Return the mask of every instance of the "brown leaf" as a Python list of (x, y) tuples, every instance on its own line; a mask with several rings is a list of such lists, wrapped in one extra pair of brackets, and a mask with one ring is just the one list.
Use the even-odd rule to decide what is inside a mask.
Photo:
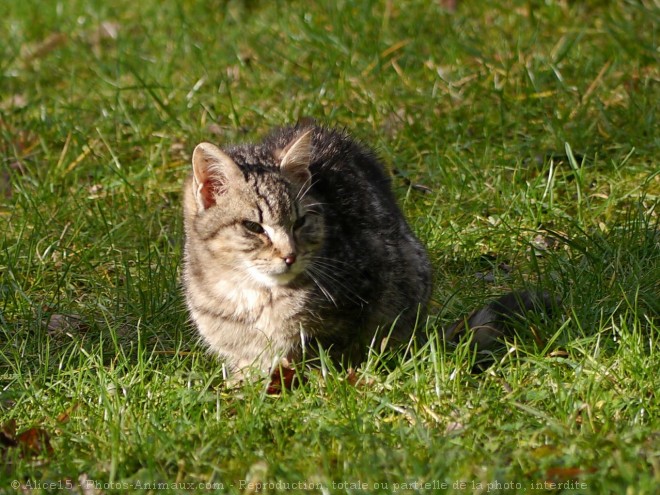
[(27, 97), (21, 93), (17, 93), (19, 94), (14, 94), (3, 99), (0, 103), (0, 110), (8, 110), (21, 109), (26, 107), (29, 103)]
[(348, 368), (346, 377), (343, 379), (350, 385), (359, 389), (372, 387), (377, 383), (376, 379), (372, 376), (364, 374), (358, 374), (353, 367)]
[(586, 468), (564, 467), (557, 467), (553, 468), (546, 469), (546, 477), (548, 482), (553, 483), (573, 480), (578, 477), (596, 472), (596, 468)]
[(412, 125), (415, 121), (407, 115), (404, 107), (392, 112), (385, 117), (382, 127), (385, 134), (389, 137), (395, 137), (401, 129), (408, 125)]
[(21, 53), (24, 62), (28, 63), (44, 57), (61, 46), (62, 46), (68, 42), (68, 36), (64, 33), (59, 33), (52, 33), (40, 42), (33, 44), (24, 46)]
[(359, 378), (356, 373), (354, 368), (350, 367), (347, 371), (346, 381), (352, 386), (356, 386), (357, 382), (358, 382)]
[(0, 431), (0, 444), (4, 447), (16, 447), (18, 444), (15, 437), (16, 435), (16, 422), (13, 418), (3, 425)]
[(44, 429), (33, 427), (17, 435), (16, 439), (23, 453), (30, 456), (37, 456), (43, 453), (49, 454), (49, 455), (53, 453), (53, 449), (50, 443), (50, 436)]
[(251, 465), (245, 476), (245, 488), (243, 492), (244, 495), (249, 495), (263, 492), (263, 485), (267, 480), (269, 466), (267, 462), (263, 460), (260, 460)]
[(537, 328), (533, 325), (529, 325), (529, 329), (534, 339), (537, 346), (541, 347), (541, 348), (545, 346), (545, 342)]
[(457, 8), (458, 0), (438, 0), (439, 5), (449, 12), (455, 12)]
[(419, 191), (426, 194), (429, 194), (433, 192), (433, 189), (425, 185), (418, 183), (414, 183), (410, 185), (412, 189)]
[(559, 349), (552, 351), (548, 354), (548, 357), (552, 357), (554, 358), (556, 357), (567, 358), (569, 357), (569, 353), (565, 350)]
[(66, 410), (58, 415), (57, 420), (58, 423), (65, 423), (69, 420), (71, 413), (78, 409), (80, 407), (80, 403), (76, 402)]
[(56, 314), (51, 315), (47, 323), (47, 330), (50, 335), (55, 336), (66, 334), (75, 333), (77, 334), (84, 333), (89, 329), (89, 325), (80, 315), (74, 314)]
[(90, 479), (88, 473), (81, 473), (78, 478), (78, 484), (80, 488), (81, 495), (99, 495), (103, 493), (96, 485), (92, 479)]
[(445, 428), (445, 434), (456, 434), (462, 432), (465, 428), (465, 427), (462, 423), (458, 422), (452, 422), (454, 421), (447, 423), (446, 427)]
[(280, 366), (274, 370), (270, 377), (270, 381), (265, 392), (270, 395), (277, 395), (281, 394), (282, 390), (292, 390), (295, 386), (299, 385), (299, 377), (294, 368), (284, 366)]
[(11, 420), (4, 424), (0, 432), (0, 445), (6, 448), (19, 448), (23, 456), (35, 457), (45, 453), (51, 455), (53, 451), (50, 441), (50, 436), (45, 430), (35, 427), (30, 428), (16, 435), (16, 424), (15, 420)]
[(537, 256), (543, 256), (544, 253), (552, 250), (556, 250), (560, 248), (563, 241), (569, 237), (563, 235), (563, 233), (557, 232), (544, 232), (536, 235), (529, 243), (528, 251), (532, 251)]
[(95, 29), (87, 31), (82, 34), (82, 38), (84, 39), (89, 43), (96, 46), (100, 44), (104, 40), (110, 39), (113, 40), (117, 39), (121, 25), (115, 22), (104, 21)]
[(11, 198), (13, 194), (12, 191), (10, 178), (7, 172), (3, 171), (0, 175), (0, 194), (7, 198)]
[(97, 199), (102, 196), (101, 195), (103, 190), (103, 185), (101, 184), (91, 184), (87, 189), (89, 194), (88, 199)]
[(555, 445), (546, 444), (539, 447), (533, 449), (530, 453), (531, 457), (538, 460), (547, 458), (553, 456), (553, 457), (558, 455), (558, 449)]
[(531, 241), (532, 247), (537, 250), (542, 251), (546, 251), (550, 249), (554, 240), (539, 234)]
[[(15, 128), (5, 121), (0, 118), (0, 126), (5, 132), (7, 139), (0, 141), (0, 152), (11, 152), (13, 156), (19, 159), (24, 157), (30, 153), (40, 144), (40, 139), (38, 135), (29, 130)], [(19, 160), (11, 163), (11, 168), (17, 171), (23, 176), (26, 170), (23, 164)], [(14, 147), (17, 152), (16, 156), (13, 152)]]
[(207, 131), (213, 135), (222, 136), (226, 135), (226, 131), (223, 127), (216, 123), (212, 123), (207, 126)]

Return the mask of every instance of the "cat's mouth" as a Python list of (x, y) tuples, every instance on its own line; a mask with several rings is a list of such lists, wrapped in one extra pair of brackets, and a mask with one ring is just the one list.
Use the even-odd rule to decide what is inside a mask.
[(279, 267), (275, 269), (267, 271), (261, 270), (256, 267), (250, 267), (248, 271), (252, 278), (259, 283), (269, 287), (281, 286), (287, 286), (304, 273), (305, 269), (302, 263), (298, 263), (293, 266)]
[(282, 274), (271, 275), (270, 278), (276, 282), (276, 285), (287, 285), (300, 275), (300, 273), (295, 273), (290, 271)]

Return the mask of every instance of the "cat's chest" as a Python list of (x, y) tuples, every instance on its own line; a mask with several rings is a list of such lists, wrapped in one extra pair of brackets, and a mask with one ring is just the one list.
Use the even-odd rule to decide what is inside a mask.
[(225, 303), (231, 307), (239, 319), (250, 323), (265, 332), (270, 333), (275, 329), (283, 329), (293, 325), (297, 326), (305, 310), (306, 295), (304, 291), (278, 287), (272, 288), (255, 288), (226, 285), (218, 288), (220, 293), (224, 294)]

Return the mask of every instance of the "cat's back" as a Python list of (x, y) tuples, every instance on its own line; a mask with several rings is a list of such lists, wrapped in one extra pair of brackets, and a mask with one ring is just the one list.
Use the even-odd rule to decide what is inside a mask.
[(260, 151), (268, 155), (275, 154), (303, 132), (311, 131), (311, 137), (313, 150), (309, 169), (312, 175), (309, 191), (321, 202), (327, 220), (337, 233), (350, 235), (352, 239), (342, 239), (357, 241), (371, 233), (387, 235), (396, 232), (411, 234), (409, 228), (392, 191), (392, 182), (388, 172), (373, 150), (356, 139), (343, 129), (326, 127), (317, 125), (299, 125), (277, 129), (265, 138)]

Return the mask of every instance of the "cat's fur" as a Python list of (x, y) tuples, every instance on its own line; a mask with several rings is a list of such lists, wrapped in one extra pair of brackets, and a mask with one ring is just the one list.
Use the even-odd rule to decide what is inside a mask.
[[(268, 372), (283, 359), (297, 361), (305, 348), (321, 345), (335, 356), (357, 365), (370, 345), (386, 337), (391, 342), (405, 343), (410, 340), (418, 320), (423, 321), (431, 290), (431, 268), (425, 249), (413, 234), (395, 200), (387, 173), (372, 151), (350, 138), (345, 132), (314, 126), (297, 126), (277, 130), (259, 144), (247, 144), (220, 149), (206, 142), (197, 146), (193, 154), (193, 172), (186, 183), (184, 193), (185, 246), (184, 283), (188, 309), (204, 341), (234, 370), (253, 368)], [(501, 316), (534, 306), (534, 297), (524, 293), (503, 303), (494, 303), (473, 314), (467, 325), (475, 328), (476, 340), (484, 346), (502, 333)], [(447, 334), (454, 338), (463, 327), (455, 325)]]

